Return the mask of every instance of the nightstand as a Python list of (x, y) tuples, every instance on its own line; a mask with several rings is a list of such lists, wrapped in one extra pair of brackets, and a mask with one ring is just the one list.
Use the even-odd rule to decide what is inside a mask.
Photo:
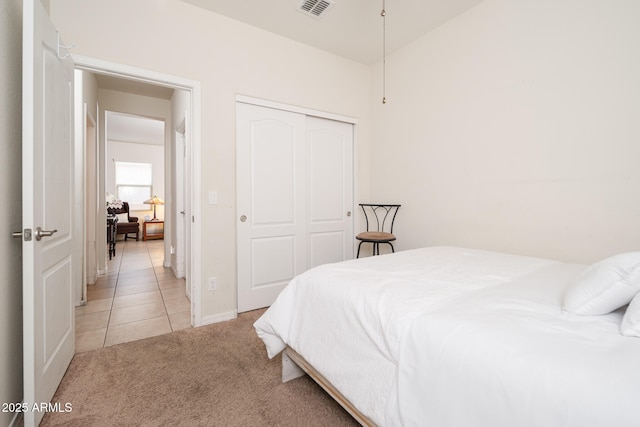
[(164, 239), (164, 220), (152, 220), (150, 221), (144, 221), (142, 226), (143, 230), (143, 241), (154, 239)]

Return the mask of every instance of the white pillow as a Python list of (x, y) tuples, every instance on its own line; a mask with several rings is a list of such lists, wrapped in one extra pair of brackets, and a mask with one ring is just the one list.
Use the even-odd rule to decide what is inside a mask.
[(627, 308), (621, 323), (620, 330), (623, 335), (628, 336), (633, 336), (640, 337), (640, 292), (633, 299)]
[(582, 315), (600, 315), (609, 313), (629, 303), (634, 296), (640, 291), (640, 252), (631, 252), (617, 255), (598, 262), (590, 266), (577, 277), (567, 290), (564, 297), (564, 309), (571, 313)]
[(122, 213), (120, 214), (116, 214), (117, 218), (119, 223), (127, 223), (129, 222), (128, 218), (128, 214), (126, 213)]

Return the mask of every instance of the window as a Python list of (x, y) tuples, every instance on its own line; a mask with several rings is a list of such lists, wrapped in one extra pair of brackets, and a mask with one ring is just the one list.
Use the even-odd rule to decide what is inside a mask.
[(130, 206), (130, 210), (148, 210), (149, 206), (142, 203), (152, 197), (152, 163), (115, 162), (115, 172), (116, 194), (118, 199), (128, 202)]

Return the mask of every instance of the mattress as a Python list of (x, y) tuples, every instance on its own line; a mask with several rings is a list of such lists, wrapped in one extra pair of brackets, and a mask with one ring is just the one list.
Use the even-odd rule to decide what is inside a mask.
[(301, 355), (363, 414), (379, 425), (492, 426), (540, 426), (635, 425), (631, 410), (640, 393), (640, 372), (635, 365), (640, 358), (640, 340), (618, 334), (621, 312), (603, 316), (573, 316), (562, 311), (562, 296), (566, 287), (586, 266), (549, 260), (455, 247), (432, 247), (320, 266), (295, 277), (254, 326), (266, 346), (269, 357), (274, 357), (288, 345)]

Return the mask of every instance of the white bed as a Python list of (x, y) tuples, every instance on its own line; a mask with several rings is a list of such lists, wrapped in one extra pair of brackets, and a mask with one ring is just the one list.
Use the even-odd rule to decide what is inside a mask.
[(624, 307), (606, 315), (588, 316), (569, 314), (562, 309), (566, 289), (588, 266), (492, 252), (450, 247), (433, 247), (321, 266), (297, 276), (254, 325), (271, 358), (288, 347), (350, 404), (363, 422), (386, 426), (637, 426), (640, 401), (640, 339), (619, 334)]

